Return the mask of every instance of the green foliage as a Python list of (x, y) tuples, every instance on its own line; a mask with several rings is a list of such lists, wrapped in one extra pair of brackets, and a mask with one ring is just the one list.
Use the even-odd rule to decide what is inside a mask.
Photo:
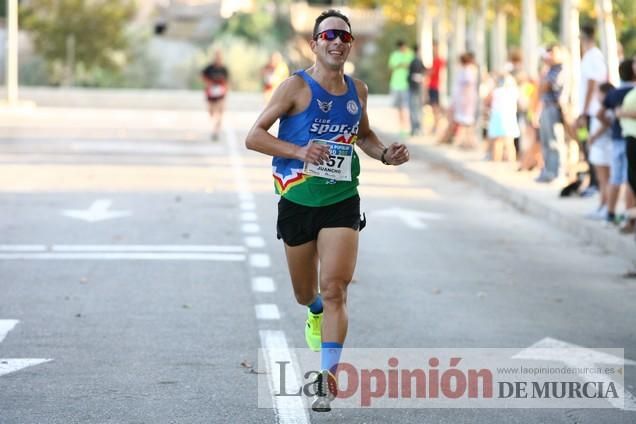
[(128, 40), (125, 33), (125, 27), (134, 15), (136, 9), (134, 0), (32, 0), (21, 9), (21, 28), (31, 31), (35, 49), (49, 64), (51, 82), (59, 82), (62, 77), (61, 72), (67, 53), (67, 41), (71, 36), (75, 41), (75, 62), (78, 70), (82, 72), (90, 72), (95, 69), (102, 71), (115, 71), (124, 67), (127, 59), (126, 51)]
[(287, 17), (262, 8), (261, 9), (250, 13), (240, 12), (234, 14), (229, 19), (225, 20), (220, 30), (218, 35), (226, 35), (234, 37), (242, 38), (250, 43), (273, 47), (289, 40), (293, 34), (291, 25)]
[(220, 32), (233, 36), (244, 38), (250, 42), (255, 43), (267, 38), (271, 37), (272, 29), (274, 25), (274, 17), (266, 13), (248, 13), (240, 12), (235, 14), (224, 22)]

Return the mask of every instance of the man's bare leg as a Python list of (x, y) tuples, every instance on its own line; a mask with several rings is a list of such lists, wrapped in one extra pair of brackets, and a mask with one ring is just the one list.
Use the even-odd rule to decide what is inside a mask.
[(298, 303), (302, 305), (308, 305), (314, 300), (318, 293), (318, 258), (317, 245), (316, 241), (311, 241), (298, 246), (291, 246), (285, 245), (285, 251), (290, 275), (295, 296)]
[(323, 342), (334, 342), (342, 344), (346, 337), (348, 325), (348, 318), (346, 306), (347, 287), (353, 277), (356, 263), (358, 246), (358, 231), (350, 228), (325, 228), (320, 231), (318, 238), (318, 251), (320, 263), (320, 289), (323, 300), (324, 314), (323, 320), (322, 335)]

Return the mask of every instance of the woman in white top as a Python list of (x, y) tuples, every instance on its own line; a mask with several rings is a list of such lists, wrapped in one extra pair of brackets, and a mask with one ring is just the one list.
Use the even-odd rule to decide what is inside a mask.
[(478, 102), (478, 69), (474, 62), (474, 55), (468, 52), (461, 55), (459, 59), (461, 65), (456, 74), (453, 84), (449, 115), (450, 124), (441, 140), (442, 143), (451, 143), (454, 136), (456, 141), (459, 147), (472, 148), (476, 145), (474, 129), (476, 119)]

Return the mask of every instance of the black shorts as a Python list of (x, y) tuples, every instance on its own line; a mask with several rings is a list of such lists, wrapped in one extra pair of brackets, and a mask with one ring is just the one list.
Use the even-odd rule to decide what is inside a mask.
[(316, 239), (321, 229), (326, 228), (351, 228), (355, 230), (362, 230), (367, 222), (360, 215), (360, 197), (356, 195), (352, 197), (331, 205), (319, 207), (309, 207), (298, 204), (281, 197), (278, 204), (277, 238), (283, 240), (288, 246), (297, 246)]
[(429, 88), (428, 91), (428, 104), (431, 105), (439, 105), (439, 89)]

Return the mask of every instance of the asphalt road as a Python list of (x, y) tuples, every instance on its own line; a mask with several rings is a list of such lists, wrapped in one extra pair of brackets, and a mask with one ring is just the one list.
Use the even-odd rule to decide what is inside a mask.
[[(38, 358), (51, 360), (0, 375), (0, 424), (53, 423), (272, 423), (276, 422), (429, 423), (634, 423), (636, 411), (605, 409), (338, 409), (328, 414), (303, 413), (294, 418), (270, 408), (257, 408), (257, 354), (265, 330), (285, 335), (289, 347), (304, 347), (303, 328), (305, 310), (294, 303), (281, 245), (274, 233), (276, 199), (271, 190), (269, 159), (243, 149), (242, 141), (255, 112), (231, 112), (226, 119), (226, 135), (216, 144), (207, 139), (205, 115), (192, 113), (192, 127), (178, 127), (167, 135), (156, 128), (139, 129), (133, 134), (91, 130), (67, 132), (59, 128), (0, 139), (0, 320), (18, 320), (0, 344), (0, 358)], [(636, 284), (620, 276), (629, 265), (544, 223), (528, 217), (479, 191), (474, 185), (429, 162), (414, 149), (412, 162), (399, 169), (364, 159), (361, 183), (362, 207), (369, 221), (361, 237), (357, 271), (349, 292), (350, 325), (347, 346), (363, 348), (525, 348), (547, 337), (590, 348), (625, 348), (625, 358), (636, 359), (635, 314)], [(625, 388), (636, 394), (634, 366), (625, 367)], [(253, 284), (265, 281), (273, 287), (257, 289)]]

